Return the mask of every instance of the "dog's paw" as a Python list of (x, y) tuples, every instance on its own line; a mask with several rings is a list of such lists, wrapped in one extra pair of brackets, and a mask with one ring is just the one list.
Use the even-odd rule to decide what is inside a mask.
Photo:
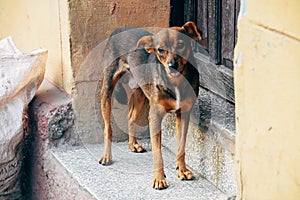
[(108, 165), (112, 164), (112, 157), (110, 156), (103, 155), (100, 160), (99, 163), (99, 164), (104, 165)]
[(153, 188), (159, 190), (166, 189), (168, 186), (167, 182), (166, 182), (165, 178), (161, 178), (161, 179), (154, 178), (153, 181)]
[(147, 151), (139, 144), (129, 144), (129, 148), (131, 152), (139, 153), (143, 153)]
[(181, 180), (193, 180), (194, 178), (194, 176), (192, 172), (186, 168), (182, 169), (178, 168), (177, 171), (178, 169), (178, 178)]

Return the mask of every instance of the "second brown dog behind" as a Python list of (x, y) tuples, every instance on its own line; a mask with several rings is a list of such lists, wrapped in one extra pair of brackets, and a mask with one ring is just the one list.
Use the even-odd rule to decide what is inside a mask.
[[(135, 124), (142, 110), (149, 104), (149, 123), (154, 165), (154, 170), (153, 187), (156, 189), (163, 189), (168, 187), (165, 177), (161, 146), (161, 126), (162, 120), (167, 112), (176, 112), (176, 138), (177, 144), (176, 163), (176, 167), (178, 171), (178, 177), (182, 180), (190, 180), (194, 178), (193, 174), (187, 167), (185, 161), (185, 151), (186, 139), (190, 116), (190, 112), (198, 95), (199, 85), (199, 72), (193, 67), (194, 59), (191, 47), (191, 42), (202, 38), (196, 26), (193, 22), (187, 22), (181, 27), (174, 27), (163, 29), (154, 35), (142, 29), (130, 28), (117, 29), (109, 39), (103, 55), (103, 84), (101, 92), (101, 110), (104, 122), (104, 150), (99, 163), (103, 165), (111, 164), (112, 160), (111, 144), (112, 138), (111, 118), (112, 98), (113, 91), (121, 77), (126, 73), (129, 79), (128, 82), (135, 91), (130, 96), (128, 121), (129, 147), (132, 152), (145, 152), (144, 148), (138, 143), (135, 134)], [(127, 95), (119, 95), (118, 101), (126, 102)], [(118, 86), (116, 93), (126, 94), (123, 88)]]

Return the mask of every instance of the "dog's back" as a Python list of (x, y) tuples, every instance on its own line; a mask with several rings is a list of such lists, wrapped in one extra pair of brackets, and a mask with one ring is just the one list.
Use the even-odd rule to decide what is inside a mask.
[(118, 59), (123, 56), (127, 56), (128, 54), (133, 52), (135, 51), (137, 47), (137, 43), (140, 38), (144, 36), (151, 35), (151, 33), (141, 28), (129, 27), (125, 27), (127, 28), (119, 28), (114, 31), (109, 38), (103, 56), (105, 62), (103, 66), (106, 68), (114, 61)]
[(103, 87), (109, 87), (109, 82), (113, 82), (112, 87), (107, 90), (115, 90), (116, 98), (119, 103), (126, 104), (127, 102), (126, 93), (124, 89), (121, 84), (117, 84), (117, 82), (123, 74), (124, 75), (130, 68), (126, 68), (126, 64), (130, 63), (132, 67), (139, 66), (143, 64), (147, 63), (149, 55), (144, 49), (137, 49), (137, 43), (140, 38), (144, 36), (151, 35), (151, 33), (142, 28), (130, 27), (123, 28), (118, 28), (113, 31), (108, 40), (107, 44), (103, 53), (102, 65), (103, 69)]

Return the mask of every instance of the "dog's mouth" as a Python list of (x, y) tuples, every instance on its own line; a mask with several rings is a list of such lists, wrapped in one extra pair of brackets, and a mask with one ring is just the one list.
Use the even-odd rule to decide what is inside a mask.
[(168, 63), (167, 70), (168, 72), (170, 77), (173, 78), (177, 78), (184, 74), (183, 73), (185, 69), (186, 65), (185, 67), (185, 62), (184, 62), (180, 60), (174, 60), (174, 61), (169, 64)]
[(176, 71), (175, 72), (171, 72), (170, 75), (171, 77), (175, 78), (180, 76), (182, 74), (180, 72)]
[(183, 71), (185, 70), (183, 69), (179, 71), (178, 69), (176, 70), (171, 68), (170, 71), (169, 75), (173, 78), (177, 78), (181, 76)]

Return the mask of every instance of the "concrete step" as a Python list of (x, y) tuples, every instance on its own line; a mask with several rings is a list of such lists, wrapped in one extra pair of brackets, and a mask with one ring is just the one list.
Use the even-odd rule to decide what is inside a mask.
[[(55, 191), (48, 191), (58, 199), (80, 199), (84, 197), (88, 199), (180, 199), (227, 200), (228, 196), (223, 193), (199, 174), (195, 175), (196, 179), (192, 181), (180, 181), (177, 177), (177, 173), (175, 169), (175, 157), (167, 148), (163, 148), (163, 154), (165, 166), (165, 171), (169, 187), (164, 190), (156, 190), (151, 187), (153, 173), (152, 154), (150, 150), (149, 141), (143, 141), (144, 146), (149, 150), (145, 153), (138, 154), (130, 152), (126, 142), (117, 143), (113, 143), (113, 164), (109, 166), (102, 166), (98, 164), (99, 159), (103, 148), (102, 144), (97, 145), (71, 146), (67, 145), (51, 149), (49, 160), (54, 171), (49, 173), (47, 177), (53, 177), (50, 188)], [(71, 185), (72, 184), (77, 184), (77, 186)], [(65, 191), (62, 193), (59, 191)]]

